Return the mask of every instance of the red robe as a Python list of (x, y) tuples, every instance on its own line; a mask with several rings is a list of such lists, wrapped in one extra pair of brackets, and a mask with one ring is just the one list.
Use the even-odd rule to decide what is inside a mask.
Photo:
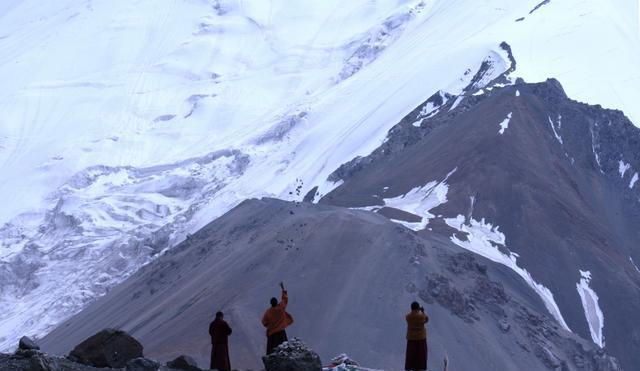
[(227, 323), (221, 319), (216, 319), (209, 325), (209, 333), (211, 337), (212, 346), (211, 357), (211, 363), (210, 368), (222, 371), (231, 371), (228, 347), (228, 336), (233, 332)]

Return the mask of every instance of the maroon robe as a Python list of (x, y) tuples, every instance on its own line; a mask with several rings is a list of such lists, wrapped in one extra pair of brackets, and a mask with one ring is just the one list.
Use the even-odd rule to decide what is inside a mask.
[(232, 332), (232, 331), (228, 324), (222, 319), (216, 319), (209, 325), (209, 333), (211, 337), (212, 347), (210, 368), (222, 371), (231, 371), (228, 347), (228, 337)]
[(406, 354), (405, 363), (405, 370), (427, 370), (428, 348), (426, 339), (421, 340), (407, 340)]

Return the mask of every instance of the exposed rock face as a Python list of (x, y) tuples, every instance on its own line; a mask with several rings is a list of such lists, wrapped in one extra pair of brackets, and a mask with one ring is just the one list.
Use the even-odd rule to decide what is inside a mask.
[(278, 346), (274, 352), (262, 358), (266, 371), (322, 371), (322, 366), (319, 355), (316, 353), (299, 340), (294, 338)]
[(75, 362), (96, 367), (104, 367), (121, 368), (126, 366), (129, 361), (138, 358), (143, 357), (143, 346), (135, 339), (124, 331), (112, 329), (105, 329), (90, 337), (75, 347), (69, 354), (68, 358)]
[(179, 370), (198, 371), (202, 370), (198, 366), (196, 361), (192, 357), (184, 355), (182, 355), (167, 363), (167, 367)]

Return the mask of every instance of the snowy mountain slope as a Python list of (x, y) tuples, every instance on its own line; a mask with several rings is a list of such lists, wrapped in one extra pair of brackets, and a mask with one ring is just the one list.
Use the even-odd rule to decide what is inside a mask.
[(377, 214), (330, 206), (262, 199), (246, 201), (194, 234), (191, 238), (148, 265), (42, 339), (41, 344), (46, 351), (64, 355), (78, 342), (101, 328), (114, 326), (125, 329), (141, 341), (148, 356), (167, 361), (182, 353), (198, 358), (198, 364), (206, 364), (210, 350), (207, 327), (215, 310), (223, 310), (234, 331), (229, 339), (233, 367), (244, 369), (260, 367), (266, 339), (259, 320), (270, 297), (278, 294), (278, 282), (283, 279), (289, 292), (288, 310), (294, 317), (294, 324), (286, 330), (290, 336), (300, 337), (320, 354), (324, 364), (334, 355), (346, 350), (363, 363), (385, 370), (399, 370), (403, 364), (406, 326), (403, 316), (412, 300), (422, 300), (429, 315), (430, 365), (433, 370), (448, 353), (452, 369), (486, 371), (500, 369), (546, 370), (555, 365), (563, 365), (565, 370), (619, 370), (614, 361), (596, 346), (562, 329), (544, 314), (544, 306), (536, 296), (508, 269), (467, 252), (456, 246), (447, 238), (420, 235), (397, 225)]
[(64, 0), (43, 4), (32, 0), (3, 2), (0, 9), (0, 76), (4, 84), (0, 92), (0, 203), (0, 222), (7, 223), (1, 230), (0, 269), (2, 302), (7, 303), (0, 318), (0, 347), (7, 346), (23, 333), (42, 334), (179, 240), (248, 197), (267, 195), (295, 200), (317, 185), (319, 194), (326, 194), (338, 184), (326, 180), (339, 166), (357, 156), (369, 154), (384, 141), (388, 129), (437, 90), (459, 94), (488, 57), (495, 58), (498, 73), (509, 65), (499, 44), (507, 40), (519, 62), (514, 75), (533, 81), (559, 76), (573, 97), (623, 110), (638, 123), (637, 89), (633, 89), (640, 52), (630, 2), (552, 1), (529, 15), (537, 1), (406, 1), (400, 2), (326, 1), (303, 5), (295, 1), (135, 1), (123, 2)]

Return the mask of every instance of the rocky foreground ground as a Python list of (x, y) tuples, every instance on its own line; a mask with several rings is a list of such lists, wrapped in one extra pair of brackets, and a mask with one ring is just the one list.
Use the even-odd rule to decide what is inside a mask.
[[(92, 371), (96, 370), (105, 371), (113, 370), (126, 371), (170, 371), (174, 370), (201, 371), (208, 370), (199, 367), (194, 359), (184, 354), (165, 364), (144, 357), (143, 347), (139, 342), (124, 331), (109, 329), (105, 329), (87, 339), (78, 345), (65, 357), (52, 356), (40, 351), (40, 347), (28, 337), (24, 337), (20, 340), (18, 348), (14, 354), (0, 354), (0, 370), (5, 371)], [(299, 340), (295, 339), (283, 344), (268, 356), (262, 357), (266, 371), (322, 371), (322, 366), (319, 356)], [(331, 369), (342, 370), (352, 370), (356, 367), (345, 357), (344, 362)]]

